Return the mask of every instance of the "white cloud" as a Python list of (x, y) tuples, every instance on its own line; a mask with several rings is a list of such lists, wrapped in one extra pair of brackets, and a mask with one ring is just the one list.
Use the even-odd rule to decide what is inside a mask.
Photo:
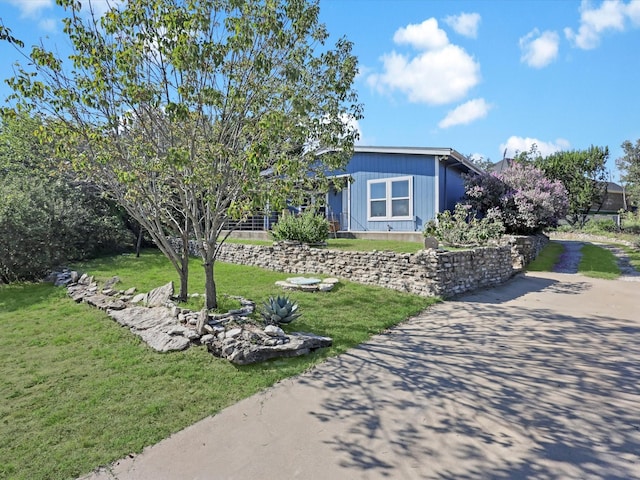
[(505, 143), (501, 144), (499, 148), (501, 156), (503, 155), (506, 149), (506, 158), (512, 158), (519, 153), (530, 151), (531, 147), (535, 144), (539, 153), (544, 157), (559, 151), (569, 150), (570, 146), (570, 142), (561, 138), (551, 142), (546, 142), (535, 138), (525, 137), (511, 136)]
[(548, 31), (540, 33), (538, 29), (535, 29), (520, 39), (519, 42), (522, 53), (521, 61), (531, 67), (536, 68), (542, 68), (548, 65), (556, 59), (558, 55), (559, 45), (559, 36), (556, 32)]
[(453, 28), (456, 33), (471, 38), (477, 38), (478, 28), (482, 17), (477, 13), (462, 13), (459, 15), (451, 16), (447, 16), (444, 20), (449, 26)]
[(41, 19), (38, 23), (39, 28), (44, 31), (51, 33), (55, 33), (57, 31), (58, 27), (58, 22), (56, 19), (52, 18), (44, 18), (46, 19)]
[(31, 18), (37, 17), (42, 10), (53, 7), (55, 3), (54, 0), (5, 0), (10, 4), (16, 7), (20, 10), (22, 17), (26, 17)]
[(411, 56), (393, 51), (382, 56), (383, 72), (370, 74), (367, 78), (368, 84), (380, 92), (393, 91), (397, 90), (407, 95), (409, 101), (434, 105), (446, 104), (463, 98), (480, 80), (480, 66), (464, 49), (449, 42), (445, 32), (437, 27), (437, 20), (432, 18), (419, 25), (410, 25), (397, 31), (394, 36), (394, 42), (408, 44), (421, 51), (416, 55)]
[(565, 35), (576, 47), (583, 49), (593, 49), (599, 45), (601, 35), (608, 31), (623, 31), (625, 26), (625, 17), (628, 15), (634, 19), (638, 8), (633, 2), (627, 5), (619, 0), (605, 0), (598, 8), (593, 8), (591, 4), (588, 0), (583, 0), (580, 9), (580, 25), (576, 34), (571, 28), (565, 28)]
[(86, 16), (92, 11), (96, 17), (101, 17), (108, 11), (112, 8), (116, 8), (123, 4), (125, 0), (91, 0), (88, 2), (82, 2), (82, 9)]
[(483, 98), (479, 98), (467, 102), (450, 111), (442, 121), (437, 125), (441, 128), (448, 128), (452, 126), (469, 124), (479, 119), (486, 117), (491, 107)]
[(439, 28), (436, 18), (430, 18), (419, 24), (411, 24), (406, 27), (401, 28), (396, 31), (392, 40), (397, 44), (408, 44), (419, 50), (427, 50), (443, 48), (449, 44), (449, 41), (446, 32)]
[(635, 26), (640, 26), (640, 0), (633, 0), (627, 5), (626, 12), (627, 15), (631, 21)]

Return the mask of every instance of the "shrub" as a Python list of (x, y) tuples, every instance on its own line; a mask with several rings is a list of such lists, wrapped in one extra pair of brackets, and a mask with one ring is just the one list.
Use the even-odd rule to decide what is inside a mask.
[(280, 218), (278, 222), (273, 228), (271, 232), (272, 236), (276, 240), (296, 241), (309, 244), (323, 243), (329, 236), (329, 222), (324, 216), (316, 214), (313, 210), (308, 210), (299, 215), (286, 215)]
[(465, 178), (465, 189), (466, 199), (476, 213), (485, 214), (492, 208), (496, 208), (500, 211), (507, 233), (524, 234), (535, 233), (547, 227), (553, 227), (558, 224), (558, 220), (566, 215), (568, 207), (568, 199), (567, 192), (561, 182), (548, 180), (540, 170), (532, 166), (514, 162), (508, 169), (499, 174), (490, 174), (486, 173), (475, 176), (469, 176)]
[(116, 251), (132, 244), (131, 233), (125, 229), (119, 216), (110, 210), (110, 206), (101, 199), (90, 195), (79, 187), (72, 186), (60, 180), (44, 178), (36, 175), (10, 173), (0, 177), (0, 189), (3, 193), (0, 202), (0, 280), (5, 283), (39, 279), (53, 268), (65, 262)]
[(626, 233), (637, 235), (640, 235), (640, 211), (635, 213), (631, 212), (624, 212), (622, 215), (622, 230)]
[(500, 212), (496, 209), (490, 209), (484, 218), (479, 219), (472, 215), (470, 205), (456, 204), (454, 212), (446, 211), (438, 214), (437, 221), (432, 220), (427, 223), (423, 232), (424, 236), (434, 236), (445, 245), (454, 246), (471, 246), (484, 245), (493, 240), (499, 239), (505, 231)]
[(598, 233), (603, 232), (607, 233), (614, 232), (618, 231), (618, 227), (616, 223), (613, 219), (593, 219), (586, 223), (583, 230), (587, 232), (594, 233)]

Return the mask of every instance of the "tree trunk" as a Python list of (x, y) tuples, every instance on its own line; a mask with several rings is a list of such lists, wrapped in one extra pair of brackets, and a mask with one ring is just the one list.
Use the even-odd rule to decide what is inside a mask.
[(182, 239), (182, 252), (181, 256), (180, 281), (180, 288), (178, 298), (179, 301), (184, 302), (188, 301), (188, 282), (189, 260), (189, 252), (188, 248), (189, 244), (189, 238), (185, 235)]
[(140, 254), (141, 247), (143, 239), (144, 230), (142, 226), (139, 226), (136, 247), (136, 258), (139, 258)]
[(210, 261), (203, 264), (205, 272), (205, 280), (206, 302), (206, 309), (213, 309), (217, 308), (217, 303), (216, 288), (214, 276), (214, 262)]

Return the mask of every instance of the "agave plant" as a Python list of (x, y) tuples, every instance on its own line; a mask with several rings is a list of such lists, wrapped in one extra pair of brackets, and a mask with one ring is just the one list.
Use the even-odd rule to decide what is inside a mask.
[(287, 297), (278, 296), (277, 298), (270, 297), (269, 301), (264, 303), (261, 313), (262, 316), (266, 325), (272, 325), (287, 324), (300, 317), (301, 313), (296, 313), (298, 309), (298, 304), (293, 302)]

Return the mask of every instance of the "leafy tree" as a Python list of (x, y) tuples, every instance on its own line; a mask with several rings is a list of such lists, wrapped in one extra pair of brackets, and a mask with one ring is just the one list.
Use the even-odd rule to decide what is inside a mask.
[(548, 180), (542, 171), (532, 165), (514, 161), (507, 169), (499, 173), (484, 173), (479, 175), (466, 177), (465, 182), (466, 199), (469, 204), (477, 213), (486, 215), (491, 209), (496, 209), (500, 212), (502, 220), (508, 233), (524, 234), (535, 233), (549, 226), (556, 226), (560, 218), (565, 216), (568, 206), (567, 192), (561, 182)]
[(124, 226), (120, 215), (111, 205), (95, 195), (89, 185), (70, 181), (58, 172), (48, 161), (50, 154), (48, 147), (40, 144), (34, 132), (38, 131), (41, 124), (36, 118), (21, 115), (16, 117), (4, 118), (0, 124), (0, 235), (0, 282), (38, 279), (54, 267), (73, 259), (78, 259), (118, 250), (131, 243), (131, 236)]
[(627, 205), (634, 204), (640, 204), (640, 138), (634, 144), (628, 140), (622, 143), (622, 147), (624, 151), (624, 156), (616, 160), (616, 163), (621, 172), (621, 179), (625, 186), (625, 192), (628, 196)]
[[(132, 0), (114, 6), (103, 17), (84, 17), (76, 0), (57, 0), (69, 13), (64, 26), (73, 50), (70, 70), (55, 54), (38, 45), (28, 55), (37, 72), (22, 70), (10, 81), (22, 108), (36, 108), (50, 116), (47, 140), (57, 142), (57, 154), (109, 193), (145, 228), (181, 276), (181, 297), (186, 295), (185, 253), (175, 251), (165, 235), (179, 235), (185, 242), (191, 234), (198, 244), (205, 271), (207, 308), (217, 307), (214, 266), (220, 245), (220, 237), (229, 219), (241, 220), (267, 207), (280, 209), (288, 198), (294, 202), (313, 185), (325, 188), (324, 172), (341, 168), (348, 162), (357, 133), (347, 120), (361, 117), (361, 109), (351, 85), (358, 70), (349, 41), (340, 38), (332, 49), (325, 45), (329, 33), (319, 21), (318, 0)], [(321, 147), (324, 153), (318, 156), (314, 150)]]
[(543, 158), (539, 157), (536, 161), (536, 165), (544, 172), (547, 178), (561, 181), (568, 193), (569, 199), (568, 220), (570, 224), (583, 227), (590, 212), (600, 209), (604, 201), (607, 191), (608, 173), (606, 167), (606, 162), (609, 155), (608, 147), (600, 147), (592, 146), (588, 149), (558, 152)]

